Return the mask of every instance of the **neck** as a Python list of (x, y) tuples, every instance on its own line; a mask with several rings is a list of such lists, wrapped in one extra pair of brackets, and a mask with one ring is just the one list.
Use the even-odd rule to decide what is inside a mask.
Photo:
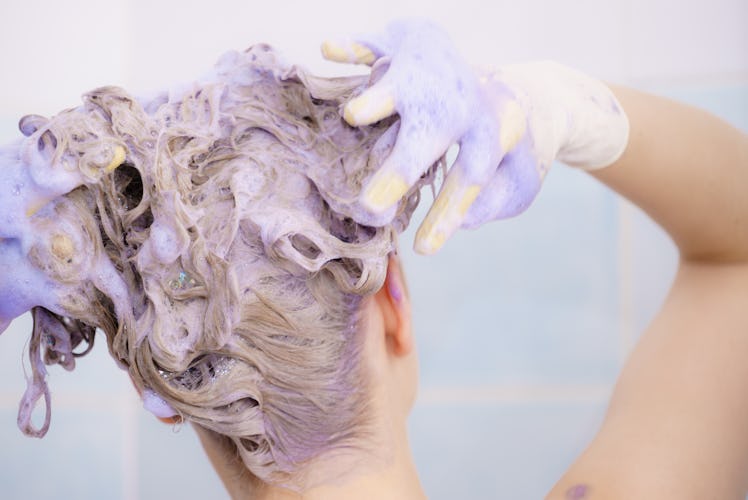
[[(364, 500), (378, 500), (384, 498), (391, 500), (419, 500), (425, 498), (410, 451), (404, 427), (396, 438), (390, 456), (384, 461), (377, 459), (361, 464), (361, 459), (357, 462), (349, 458), (336, 458), (313, 465), (304, 475), (308, 477), (328, 477), (333, 478), (299, 493), (284, 488), (265, 485), (255, 498), (259, 500), (345, 500), (353, 498)], [(340, 471), (350, 471), (345, 474)]]
[(303, 473), (305, 477), (317, 479), (317, 484), (306, 489), (302, 492), (296, 492), (285, 488), (260, 483), (250, 475), (236, 454), (233, 444), (228, 439), (196, 426), (195, 429), (217, 472), (233, 499), (272, 500), (334, 500), (355, 498), (363, 500), (387, 498), (389, 500), (420, 500), (425, 498), (409, 448), (404, 423), (401, 432), (397, 432), (397, 438), (390, 440), (389, 454), (386, 459), (381, 458), (339, 457), (318, 460)]

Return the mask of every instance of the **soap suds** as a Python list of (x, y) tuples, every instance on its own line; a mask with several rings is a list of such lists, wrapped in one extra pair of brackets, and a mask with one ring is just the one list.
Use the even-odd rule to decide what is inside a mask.
[[(367, 127), (350, 128), (340, 116), (342, 104), (365, 89), (367, 77), (322, 79), (281, 63), (269, 47), (263, 45), (225, 55), (207, 79), (146, 100), (137, 100), (118, 87), (104, 87), (85, 94), (83, 105), (47, 119), (33, 115), (20, 120), (25, 139), (1, 150), (0, 184), (11, 192), (0, 197), (0, 273), (0, 325), (33, 307), (34, 327), (30, 344), (32, 375), (19, 412), (19, 425), (28, 435), (43, 436), (49, 426), (50, 408), (45, 363), (72, 369), (80, 352), (91, 348), (96, 327), (104, 332), (111, 355), (130, 375), (151, 410), (162, 416), (170, 412), (231, 438), (248, 468), (264, 481), (285, 482), (310, 459), (331, 448), (362, 445), (367, 423), (366, 380), (357, 361), (361, 344), (356, 321), (361, 298), (381, 288), (396, 234), (405, 228), (419, 200), (419, 187), (431, 182), (441, 158), (386, 217), (374, 217), (358, 203), (361, 189), (391, 150), (400, 124), (396, 116)], [(46, 418), (40, 429), (31, 424), (31, 413), (39, 399), (45, 398)]]

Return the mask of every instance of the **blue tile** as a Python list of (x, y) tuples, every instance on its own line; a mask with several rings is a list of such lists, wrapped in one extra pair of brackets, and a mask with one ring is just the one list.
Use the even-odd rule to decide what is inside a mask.
[(21, 134), (18, 128), (18, 122), (21, 116), (9, 116), (4, 114), (0, 114), (0, 146), (1, 146), (21, 137)]
[(122, 426), (122, 419), (116, 411), (91, 411), (53, 410), (52, 425), (47, 435), (42, 440), (25, 437), (15, 426), (15, 410), (0, 410), (0, 442), (4, 443), (0, 457), (0, 483), (2, 487), (2, 498), (9, 500), (37, 500), (69, 498), (79, 500), (117, 499), (122, 497), (122, 441), (119, 430)]
[(11, 393), (18, 393), (20, 397), (26, 385), (23, 370), (23, 366), (29, 367), (27, 355), (24, 351), (30, 338), (32, 327), (32, 321), (29, 314), (25, 314), (12, 322), (8, 328), (0, 337), (0, 391)]
[(676, 100), (682, 101), (707, 110), (713, 113), (737, 127), (748, 132), (748, 84), (740, 85), (721, 85), (665, 89), (662, 93)]
[[(58, 365), (47, 366), (49, 387), (53, 394), (74, 393), (78, 392), (111, 394), (117, 393), (127, 396), (132, 390), (127, 373), (119, 368), (109, 354), (105, 337), (102, 332), (97, 332), (94, 346), (90, 353), (76, 359), (75, 369), (70, 372)], [(15, 320), (4, 334), (0, 336), (0, 391), (21, 395), (25, 389), (24, 367), (30, 367), (26, 350), (31, 333), (32, 322), (28, 314)]]
[(435, 257), (418, 256), (410, 250), (417, 222), (421, 220), (425, 205), (414, 218), (414, 225), (400, 238), (401, 251), (412, 294), (414, 323), (421, 356), (421, 367), (424, 385), (449, 383), (470, 384), (487, 384), (517, 380), (537, 382), (611, 381), (619, 367), (617, 328), (617, 204), (614, 195), (586, 175), (557, 165), (549, 175), (540, 197), (527, 213), (515, 219), (490, 223), (476, 230), (459, 232)]
[(208, 499), (229, 498), (227, 493), (204, 452), (197, 436), (191, 426), (172, 427), (162, 423), (144, 410), (139, 415), (138, 463), (139, 467), (139, 496), (141, 500), (172, 498), (204, 498)]
[(631, 283), (632, 326), (636, 337), (640, 335), (658, 312), (673, 282), (678, 267), (678, 252), (675, 245), (667, 234), (641, 210), (636, 209), (632, 211), (631, 224), (631, 261), (630, 265)]
[(433, 500), (467, 498), (475, 500), (490, 499), (532, 500), (543, 498), (592, 438), (602, 419), (605, 406), (602, 402), (598, 404), (526, 404), (518, 405), (496, 404), (445, 405), (429, 404), (417, 405), (410, 421), (411, 441), (418, 470), (427, 495)]

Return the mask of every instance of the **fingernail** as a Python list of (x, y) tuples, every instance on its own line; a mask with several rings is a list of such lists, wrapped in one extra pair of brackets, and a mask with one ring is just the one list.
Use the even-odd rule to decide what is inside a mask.
[(525, 115), (517, 101), (512, 100), (507, 103), (505, 108), (500, 111), (499, 118), (500, 129), (499, 134), (499, 140), (500, 146), (503, 152), (511, 151), (516, 145), (525, 133), (527, 125)]
[(404, 196), (408, 190), (408, 186), (404, 178), (400, 175), (389, 171), (384, 173), (380, 173), (374, 177), (365, 190), (362, 201), (365, 206), (370, 210), (374, 212), (381, 212), (389, 208), (399, 201)]
[(321, 46), (321, 51), (324, 58), (335, 61), (343, 62), (347, 61), (347, 53), (344, 48), (337, 44), (333, 42), (328, 40), (323, 42)]
[(368, 48), (358, 43), (354, 43), (351, 47), (355, 56), (356, 62), (363, 64), (372, 64), (376, 59), (375, 54)]
[(446, 235), (442, 232), (434, 232), (433, 229), (421, 227), (417, 233), (414, 248), (416, 252), (422, 255), (432, 255), (438, 251), (444, 244), (446, 240)]
[(30, 218), (31, 217), (37, 213), (46, 203), (47, 202), (38, 202), (28, 208), (26, 212), (26, 216)]
[(349, 101), (344, 108), (344, 119), (351, 125), (362, 125), (376, 122), (391, 115), (395, 109), (394, 99), (391, 96), (375, 97), (365, 93), (360, 96)]
[(481, 189), (479, 185), (460, 186), (458, 181), (448, 179), (442, 191), (416, 234), (415, 251), (424, 255), (430, 255), (439, 250), (459, 226), (464, 218), (467, 212), (479, 194)]
[(111, 172), (121, 165), (124, 162), (126, 155), (125, 149), (119, 145), (115, 147), (112, 160), (105, 168), (105, 172)]
[(327, 59), (339, 62), (346, 62), (366, 64), (371, 64), (377, 59), (372, 51), (366, 47), (358, 43), (337, 43), (329, 40), (322, 43), (321, 48), (322, 55)]

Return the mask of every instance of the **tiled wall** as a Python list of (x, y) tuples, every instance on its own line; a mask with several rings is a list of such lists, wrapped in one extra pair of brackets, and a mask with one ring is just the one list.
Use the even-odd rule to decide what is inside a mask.
[[(675, 269), (675, 250), (663, 233), (638, 211), (582, 173), (555, 166), (537, 203), (523, 217), (460, 234), (435, 258), (416, 257), (410, 250), (412, 229), (400, 240), (414, 302), (414, 318), (421, 359), (421, 393), (411, 420), (412, 446), (427, 491), (432, 499), (539, 499), (582, 449), (601, 420), (613, 382), (627, 352), (658, 307)], [(395, 15), (427, 15), (446, 26), (471, 61), (501, 63), (537, 58), (554, 58), (604, 78), (643, 87), (703, 106), (748, 131), (748, 4), (743, 0), (688, 2), (669, 0), (633, 0), (556, 2), (551, 0), (442, 2), (383, 0), (371, 3), (292, 1), (286, 2), (98, 0), (16, 2), (0, 5), (0, 141), (14, 137), (18, 116), (27, 113), (49, 114), (77, 104), (82, 91), (104, 84), (119, 84), (137, 92), (188, 80), (204, 71), (221, 51), (265, 40), (279, 47), (289, 58), (325, 74), (347, 70), (319, 61), (317, 42), (326, 37), (376, 28)], [(24, 386), (22, 352), (30, 330), (29, 317), (21, 317), (0, 339), (0, 499), (219, 498), (226, 496), (189, 428), (174, 432), (141, 409), (127, 379), (109, 359), (103, 340), (72, 374), (52, 368), (53, 418), (50, 433), (41, 441), (23, 437), (15, 426), (15, 413)]]

